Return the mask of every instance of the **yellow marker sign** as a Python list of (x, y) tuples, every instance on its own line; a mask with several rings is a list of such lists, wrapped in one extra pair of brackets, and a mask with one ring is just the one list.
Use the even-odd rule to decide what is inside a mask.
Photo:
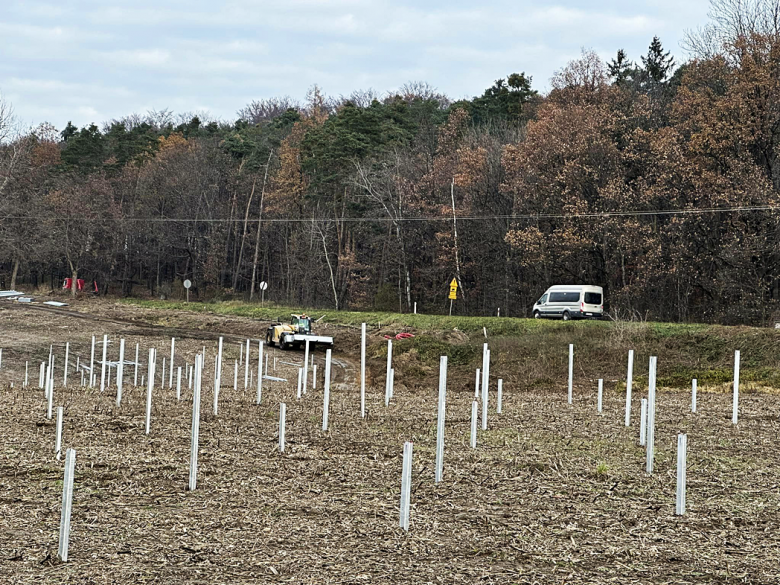
[(449, 299), (452, 300), (457, 300), (457, 292), (458, 286), (457, 282), (455, 278), (453, 278), (450, 284), (450, 288)]

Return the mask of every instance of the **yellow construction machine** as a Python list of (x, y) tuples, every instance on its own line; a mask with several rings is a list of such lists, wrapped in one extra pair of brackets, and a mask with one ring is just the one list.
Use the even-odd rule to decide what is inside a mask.
[(266, 340), (267, 345), (272, 346), (278, 344), (279, 348), (283, 350), (290, 348), (299, 349), (308, 341), (310, 350), (313, 351), (316, 345), (323, 345), (332, 347), (334, 342), (333, 337), (314, 335), (312, 331), (313, 320), (305, 314), (292, 314), (290, 324), (283, 324), (281, 317), (276, 324), (273, 324), (267, 329)]

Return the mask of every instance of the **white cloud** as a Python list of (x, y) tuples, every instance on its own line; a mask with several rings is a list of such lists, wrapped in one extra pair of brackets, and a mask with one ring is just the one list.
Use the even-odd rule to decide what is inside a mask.
[(156, 68), (167, 64), (170, 60), (170, 52), (158, 49), (136, 49), (134, 50), (120, 50), (103, 52), (99, 52), (94, 55), (98, 58), (114, 66), (123, 65), (134, 67), (151, 67)]
[(534, 87), (543, 89), (552, 73), (579, 55), (580, 47), (592, 48), (604, 56), (625, 48), (634, 60), (645, 52), (652, 36), (659, 33), (665, 46), (680, 55), (676, 45), (684, 30), (700, 24), (705, 18), (707, 0), (645, 0), (628, 4), (614, 0), (535, 2), (531, 0), (487, 0), (479, 4), (444, 0), (294, 0), (227, 0), (217, 3), (212, 0), (111, 0), (79, 0), (53, 5), (50, 0), (0, 0), (5, 5), (0, 28), (0, 82), (21, 115), (36, 123), (48, 119), (61, 127), (71, 117), (77, 125), (95, 121), (94, 116), (113, 118), (148, 109), (173, 108), (180, 112), (202, 108), (228, 120), (251, 99), (287, 94), (300, 99), (315, 82), (336, 96), (371, 87), (381, 93), (411, 80), (425, 80), (455, 98), (480, 94), (497, 78), (521, 70), (534, 77)]

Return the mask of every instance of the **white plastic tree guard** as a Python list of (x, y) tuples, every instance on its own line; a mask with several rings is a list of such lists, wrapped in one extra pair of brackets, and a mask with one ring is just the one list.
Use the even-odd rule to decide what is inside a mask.
[[(67, 382), (69, 362), (69, 342), (66, 342), (65, 355), (64, 367), (63, 378), (63, 386), (67, 388)], [(0, 354), (1, 356), (1, 349)]]
[(310, 344), (308, 338), (305, 342), (304, 360), (303, 369), (303, 392), (304, 396), (307, 393), (308, 383)]
[(168, 388), (171, 389), (173, 385), (173, 372), (175, 360), (175, 338), (171, 337), (171, 352), (169, 366), (169, 375)]
[(389, 404), (390, 398), (391, 373), (392, 365), (393, 347), (392, 340), (388, 338), (387, 355), (386, 373), (385, 396), (385, 404), (386, 408)]
[(133, 383), (134, 387), (138, 387), (138, 374), (140, 362), (140, 344), (136, 342), (135, 352), (134, 375), (134, 379)]
[(221, 384), (222, 366), (223, 337), (219, 337), (218, 354), (215, 363), (214, 391), (213, 402), (213, 411), (214, 415), (218, 415), (218, 401)]
[(691, 408), (692, 413), (696, 413), (697, 409), (697, 379), (692, 379)]
[(399, 525), (407, 532), (409, 528), (410, 507), (411, 485), (412, 462), (413, 450), (413, 442), (405, 442), (403, 452), (402, 474), (400, 507), (400, 516)]
[(195, 361), (192, 420), (191, 431), (191, 453), (190, 458), (189, 481), (188, 487), (190, 491), (195, 491), (197, 484), (198, 450), (199, 434), (200, 406), (202, 371), (203, 359), (202, 355), (197, 355)]
[(442, 479), (443, 469), (444, 439), (444, 435), (446, 415), (446, 397), (447, 375), (447, 356), (440, 356), (439, 387), (437, 426), (437, 435), (435, 465), (435, 483), (439, 483)]
[(64, 408), (61, 406), (57, 407), (56, 431), (55, 450), (56, 459), (60, 460), (61, 456), (62, 434), (63, 418), (63, 414)]
[(108, 335), (104, 335), (103, 338), (102, 361), (101, 362), (101, 380), (100, 391), (102, 392), (105, 390), (107, 353), (108, 339)]
[(156, 354), (155, 349), (149, 349), (147, 380), (146, 413), (145, 430), (145, 435), (150, 433), (151, 410), (152, 402), (152, 392), (154, 384), (155, 374), (155, 360)]
[(89, 387), (92, 388), (94, 387), (94, 371), (95, 347), (96, 339), (94, 334), (91, 339), (90, 365), (89, 374), (90, 378)]
[(573, 375), (574, 353), (574, 344), (569, 344), (568, 379), (568, 403), (571, 404), (573, 403)]
[(676, 498), (676, 515), (684, 515), (686, 511), (686, 494), (687, 472), (687, 434), (679, 434), (677, 445), (677, 465)]
[[(259, 341), (258, 348), (257, 383), (256, 404), (260, 405), (262, 398), (263, 374), (264, 376), (263, 367), (264, 341)], [(267, 374), (267, 371), (264, 373)], [(267, 369), (267, 362), (266, 367)]]
[(244, 385), (244, 390), (247, 390), (249, 387), (250, 361), (250, 339), (246, 339), (246, 345), (245, 360), (244, 364), (245, 368)]
[(480, 387), (480, 383), (481, 369), (477, 367), (476, 371), (475, 384), (475, 393), (474, 398), (477, 399), (479, 398)]
[(323, 405), (323, 415), (322, 430), (327, 432), (328, 428), (331, 379), (331, 361), (332, 357), (331, 354), (332, 350), (327, 348), (326, 355), (324, 388)]
[(481, 420), (482, 426), (482, 430), (487, 430), (488, 426), (489, 387), (490, 352), (485, 343), (484, 350), (485, 354), (484, 358), (483, 367), (482, 392), (482, 416)]
[(124, 367), (125, 339), (121, 337), (120, 341), (119, 360), (117, 367), (116, 381), (117, 383), (117, 390), (116, 403), (117, 407), (121, 407), (122, 393), (123, 389)]
[(653, 473), (654, 459), (654, 446), (655, 424), (656, 402), (656, 379), (657, 357), (651, 355), (649, 365), (648, 399), (647, 416), (647, 435), (646, 439), (647, 443), (646, 447), (647, 453), (646, 471), (649, 475)]
[(496, 412), (501, 415), (502, 412), (503, 390), (503, 379), (499, 379), (497, 383), (497, 403)]
[(297, 398), (299, 401), (302, 397), (302, 382), (303, 370), (302, 368), (298, 368), (297, 383)]
[(73, 485), (75, 466), (76, 453), (74, 449), (68, 449), (66, 453), (63, 488), (60, 529), (59, 536), (58, 556), (62, 562), (67, 562), (68, 558), (69, 537), (70, 531), (72, 503), (73, 501)]
[(362, 323), (361, 328), (361, 364), (360, 377), (361, 375), (360, 388), (361, 418), (365, 418), (366, 404), (365, 388), (366, 366), (366, 323)]
[(640, 422), (640, 432), (639, 443), (641, 447), (646, 445), (647, 414), (647, 399), (643, 398), (641, 399)]
[(279, 451), (283, 453), (285, 449), (285, 441), (286, 419), (286, 406), (285, 402), (280, 404), (279, 425)]
[(598, 379), (598, 384), (597, 409), (598, 413), (602, 413), (603, 407), (603, 379)]
[(739, 398), (740, 359), (740, 351), (736, 349), (734, 357), (734, 367), (733, 390), (732, 420), (732, 422), (735, 426), (738, 422)]
[(47, 419), (51, 420), (52, 416), (53, 400), (53, 393), (54, 385), (53, 381), (54, 377), (53, 369), (49, 369), (49, 374), (47, 382), (48, 386), (47, 401)]
[(627, 379), (626, 384), (626, 396), (625, 419), (625, 426), (630, 427), (632, 395), (633, 373), (634, 357), (634, 349), (629, 350), (628, 357)]
[(472, 449), (475, 449), (477, 444), (478, 408), (478, 401), (475, 399), (472, 403), (471, 419), (470, 440), (470, 445)]
[[(219, 337), (218, 352), (216, 367), (215, 397), (219, 395), (219, 390), (221, 387), (221, 381), (223, 369), (223, 349), (224, 337)], [(215, 398), (215, 406), (214, 413), (217, 414), (217, 403)]]
[(181, 400), (181, 387), (182, 371), (182, 367), (178, 365), (177, 372), (176, 395), (177, 402)]

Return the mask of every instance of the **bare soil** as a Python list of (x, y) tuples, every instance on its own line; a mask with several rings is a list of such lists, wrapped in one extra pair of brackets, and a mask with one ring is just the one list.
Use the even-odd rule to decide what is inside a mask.
[[(731, 425), (731, 394), (701, 389), (697, 414), (691, 414), (688, 392), (662, 391), (658, 395), (655, 473), (646, 475), (644, 449), (638, 446), (639, 391), (635, 392), (632, 427), (624, 427), (624, 395), (612, 381), (605, 387), (604, 414), (597, 414), (594, 381), (575, 378), (575, 404), (566, 404), (566, 370), (548, 372), (558, 388), (535, 390), (514, 386), (525, 363), (503, 359), (493, 373), (488, 432), (480, 432), (476, 451), (468, 447), (474, 375), (470, 368), (449, 368), (444, 481), (434, 485), (437, 375), (433, 368), (398, 362), (394, 400), (384, 408), (384, 360), (370, 359), (366, 419), (361, 419), (358, 383), (359, 331), (331, 327), (337, 341), (329, 432), (321, 432), (323, 352), (317, 350), (318, 386), (296, 401), (296, 366), (303, 352), (276, 352), (277, 374), (290, 382), (265, 382), (262, 405), (254, 405), (255, 388), (243, 389), (243, 367), (233, 392), (233, 366), (242, 339), (261, 337), (267, 324), (241, 318), (161, 312), (101, 300), (52, 311), (0, 302), (0, 347), (4, 348), (0, 382), (0, 582), (17, 583), (769, 583), (780, 583), (780, 448), (780, 395), (753, 391), (741, 395), (739, 425)], [(104, 392), (79, 387), (80, 378), (71, 373), (68, 388), (61, 387), (64, 344), (70, 341), (72, 359), (89, 360), (90, 336), (106, 334), (114, 341), (125, 337), (130, 360), (138, 341), (144, 368), (149, 347), (157, 347), (160, 360), (170, 354), (170, 336), (176, 335), (177, 366), (192, 362), (197, 351), (206, 345), (206, 373), (212, 372), (218, 336), (226, 336), (225, 369), (218, 416), (212, 415), (212, 385), (203, 384), (198, 490), (187, 492), (192, 402), (186, 384), (181, 402), (169, 388), (155, 388), (150, 435), (144, 433), (145, 389), (132, 387), (133, 367), (126, 367), (124, 401), (117, 409), (113, 385)], [(38, 367), (52, 344), (56, 355), (55, 406), (65, 406), (63, 447), (77, 450), (69, 562), (56, 560), (63, 468), (54, 456), (55, 420), (47, 420), (43, 391), (38, 389)], [(415, 441), (410, 532), (397, 527), (402, 447), (405, 440)], [(678, 432), (689, 433), (687, 515), (674, 516), (676, 445)], [(278, 403), (287, 402), (287, 451), (278, 453)], [(505, 378), (503, 414), (495, 413), (495, 378)], [(25, 361), (30, 361), (30, 388), (21, 388)], [(375, 331), (370, 339), (374, 350), (386, 341)], [(113, 343), (108, 355), (115, 360), (119, 344)]]

